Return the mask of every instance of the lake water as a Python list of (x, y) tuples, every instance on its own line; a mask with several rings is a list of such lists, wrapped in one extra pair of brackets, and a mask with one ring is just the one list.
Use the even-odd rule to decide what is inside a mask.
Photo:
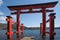
[[(39, 30), (25, 30), (24, 32), (24, 36), (23, 34), (24, 38), (26, 36), (33, 36), (34, 38), (34, 40), (60, 40), (60, 29), (55, 29), (56, 34), (54, 38), (55, 39), (49, 39), (49, 35), (47, 33), (47, 36), (43, 38), (41, 37), (40, 32)], [(0, 30), (0, 40), (8, 40), (7, 37), (5, 33), (8, 31), (6, 30)], [(16, 38), (16, 34), (13, 34), (12, 39), (14, 39), (15, 40)], [(15, 30), (12, 31), (15, 32)], [(16, 39), (18, 40), (19, 40), (21, 39)]]

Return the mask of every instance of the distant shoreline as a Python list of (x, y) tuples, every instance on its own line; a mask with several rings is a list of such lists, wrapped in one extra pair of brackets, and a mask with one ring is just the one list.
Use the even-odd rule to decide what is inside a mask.
[[(27, 30), (39, 30), (41, 28), (39, 27), (30, 27), (24, 26), (24, 29)], [(7, 24), (4, 24), (0, 23), (0, 30), (7, 30)], [(11, 28), (16, 30), (16, 26), (17, 28), (16, 24), (14, 24), (11, 26), (13, 27)], [(60, 29), (60, 27), (56, 27), (53, 29)], [(46, 29), (49, 29), (49, 27), (46, 27)]]
[[(26, 30), (39, 30), (41, 29), (36, 29), (32, 28), (34, 29), (23, 29)], [(0, 29), (1, 30), (8, 30), (6, 29)], [(56, 29), (60, 29), (60, 28), (53, 28)], [(15, 30), (17, 29), (13, 29), (11, 30)], [(48, 27), (47, 29), (49, 29)]]

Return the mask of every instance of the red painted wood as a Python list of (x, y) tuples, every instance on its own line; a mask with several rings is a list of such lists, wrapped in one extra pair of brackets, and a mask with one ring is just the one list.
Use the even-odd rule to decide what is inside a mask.
[(45, 36), (46, 34), (46, 9), (44, 8), (42, 8), (42, 18), (43, 30), (42, 36)]
[(41, 35), (43, 31), (43, 27), (41, 22), (40, 24), (40, 31)]
[(20, 18), (19, 9), (17, 12), (17, 30), (16, 31), (17, 35), (20, 35)]
[(42, 3), (36, 4), (35, 4), (23, 5), (11, 6), (6, 6), (11, 10), (17, 10), (20, 9), (18, 10), (28, 9), (39, 8), (43, 8), (41, 7), (47, 8), (51, 8), (55, 7), (55, 6), (58, 2), (57, 0), (56, 2), (52, 2), (44, 3), (40, 4)]
[(12, 39), (12, 33), (13, 35), (12, 28), (12, 17), (9, 16), (8, 15), (6, 20), (7, 22), (7, 33), (6, 33), (10, 39), (11, 37)]
[(52, 13), (49, 15), (50, 19), (50, 38), (54, 38), (54, 25), (55, 13)]
[(20, 26), (21, 28), (21, 32), (24, 33), (24, 27), (23, 22)]
[[(37, 11), (33, 11), (21, 12), (18, 14), (23, 14), (34, 13), (39, 13), (43, 11), (41, 10)], [(46, 10), (46, 12), (53, 12), (55, 10)], [(10, 14), (17, 14), (17, 12), (13, 12)]]

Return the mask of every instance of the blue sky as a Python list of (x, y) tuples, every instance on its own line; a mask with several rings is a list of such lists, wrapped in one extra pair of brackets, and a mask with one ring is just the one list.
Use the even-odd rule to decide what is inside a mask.
[[(12, 5), (10, 6), (15, 5), (20, 5), (33, 4), (44, 3), (51, 2), (58, 1), (58, 4), (53, 8), (51, 9), (54, 9), (55, 14), (56, 13), (55, 26), (56, 27), (60, 27), (60, 21), (59, 23), (60, 19), (60, 10), (59, 12), (60, 6), (60, 0), (0, 0), (0, 23), (6, 23), (6, 19), (5, 21), (7, 15), (11, 15), (13, 18), (14, 21), (16, 21), (16, 15), (12, 15), (10, 13), (12, 12), (6, 7), (8, 6)], [(24, 23), (25, 26), (30, 27), (39, 27), (41, 22), (43, 21), (41, 21), (42, 19), (42, 14), (40, 13), (36, 13), (38, 14), (23, 14), (19, 15), (21, 16), (21, 20), (20, 18), (21, 21), (19, 22)], [(49, 17), (48, 16), (50, 13), (45, 14), (47, 15), (46, 19), (47, 17), (46, 21)], [(49, 26), (49, 24), (48, 22), (46, 26)]]

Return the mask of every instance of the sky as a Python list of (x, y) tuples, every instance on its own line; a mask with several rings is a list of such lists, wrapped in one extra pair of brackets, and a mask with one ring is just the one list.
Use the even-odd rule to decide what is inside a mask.
[[(7, 23), (6, 20), (6, 16), (8, 16), (8, 15), (12, 16), (14, 21), (16, 21), (16, 15), (12, 15), (10, 14), (11, 12), (7, 7), (7, 6), (11, 6), (14, 5), (12, 6), (17, 5), (22, 5), (33, 4), (44, 3), (51, 2), (58, 1), (58, 3), (54, 8), (50, 8), (54, 10), (54, 13), (56, 13), (55, 26), (56, 27), (60, 27), (60, 21), (59, 23), (60, 19), (60, 10), (59, 12), (60, 6), (60, 0), (0, 0), (0, 23)], [(23, 23), (25, 26), (30, 27), (39, 27), (41, 22), (42, 22), (42, 13), (33, 14), (35, 13), (31, 14), (21, 14), (20, 17), (20, 23)], [(47, 13), (46, 16), (46, 20), (50, 18), (47, 16), (51, 13)], [(46, 26), (49, 27), (49, 23), (47, 23)]]

